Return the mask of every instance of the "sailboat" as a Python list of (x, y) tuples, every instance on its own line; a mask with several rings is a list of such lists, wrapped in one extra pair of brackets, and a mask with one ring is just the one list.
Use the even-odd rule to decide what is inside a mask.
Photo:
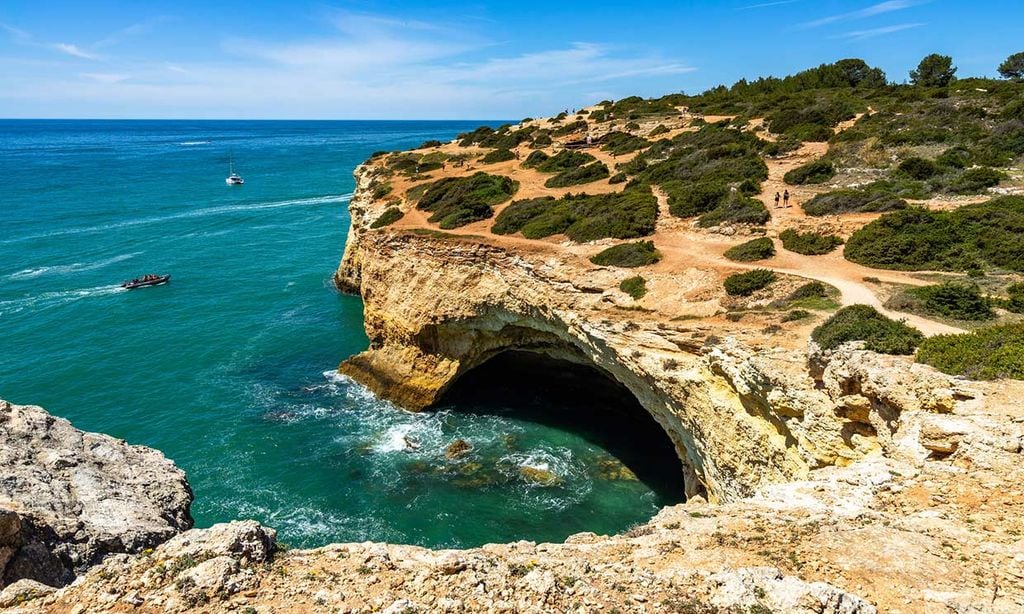
[(231, 186), (240, 185), (244, 185), (244, 179), (234, 171), (233, 164), (233, 157), (229, 161), (229, 176), (225, 180), (227, 185)]

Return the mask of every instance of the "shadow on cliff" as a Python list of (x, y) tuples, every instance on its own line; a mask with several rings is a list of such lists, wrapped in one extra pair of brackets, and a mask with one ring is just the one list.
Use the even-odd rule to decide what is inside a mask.
[(668, 436), (628, 389), (597, 369), (529, 352), (507, 350), (461, 376), (433, 409), (445, 409), (484, 416), (494, 416), (539, 424), (580, 436), (618, 460), (658, 496), (660, 506), (683, 502), (683, 471), (681, 463)]

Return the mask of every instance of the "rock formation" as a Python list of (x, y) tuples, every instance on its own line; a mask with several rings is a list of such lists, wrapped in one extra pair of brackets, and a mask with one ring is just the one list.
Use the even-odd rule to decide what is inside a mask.
[(137, 553), (157, 545), (193, 525), (188, 511), (193, 497), (183, 472), (157, 451), (98, 434), (79, 431), (66, 420), (53, 417), (40, 408), (0, 401), (0, 467), (4, 468), (0, 486), (0, 588), (25, 578), (56, 587), (68, 583), (79, 573), (114, 553)]

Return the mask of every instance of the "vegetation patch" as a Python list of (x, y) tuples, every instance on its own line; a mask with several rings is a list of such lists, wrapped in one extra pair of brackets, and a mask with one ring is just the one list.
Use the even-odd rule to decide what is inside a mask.
[(989, 301), (981, 292), (980, 288), (974, 283), (955, 281), (934, 285), (910, 288), (894, 297), (887, 303), (887, 307), (901, 311), (966, 321), (982, 321), (991, 319), (996, 316)]
[(603, 138), (602, 150), (617, 155), (630, 153), (647, 147), (651, 144), (647, 139), (631, 134), (623, 132), (611, 132)]
[(903, 323), (884, 316), (871, 306), (863, 305), (852, 305), (839, 310), (812, 332), (812, 339), (824, 349), (833, 349), (845, 343), (853, 341), (864, 341), (866, 349), (881, 353), (903, 355), (911, 355), (924, 337), (920, 331)]
[(606, 249), (591, 257), (590, 262), (602, 266), (614, 266), (628, 268), (632, 268), (654, 264), (661, 260), (661, 254), (650, 241), (620, 244)]
[(603, 238), (633, 239), (653, 234), (657, 215), (657, 200), (647, 186), (635, 186), (620, 193), (593, 195), (582, 194), (576, 195), (569, 194), (559, 199), (548, 197), (513, 202), (500, 213), (496, 219), (495, 230), (499, 234), (511, 234), (519, 231), (527, 238), (536, 239), (563, 233), (574, 241), (585, 242)]
[(785, 182), (790, 185), (796, 185), (819, 184), (826, 182), (835, 176), (835, 167), (831, 161), (819, 159), (800, 166), (786, 173), (783, 178)]
[(743, 195), (738, 192), (731, 192), (722, 203), (710, 211), (700, 216), (698, 220), (698, 226), (706, 228), (727, 223), (758, 225), (762, 225), (769, 221), (770, 215), (768, 211), (760, 201)]
[(503, 162), (515, 159), (516, 155), (509, 149), (497, 149), (490, 152), (483, 156), (482, 161), (485, 164), (490, 164)]
[(570, 169), (562, 172), (548, 179), (544, 185), (549, 188), (554, 188), (565, 187), (584, 184), (603, 179), (608, 178), (610, 174), (608, 167), (599, 161), (585, 166)]
[(822, 255), (830, 252), (843, 243), (842, 239), (834, 235), (826, 235), (813, 232), (800, 233), (793, 229), (787, 229), (779, 235), (783, 245), (786, 250), (805, 255)]
[(783, 323), (803, 320), (812, 317), (812, 313), (801, 309), (796, 309), (788, 312), (782, 316), (781, 321)]
[(776, 253), (773, 241), (770, 238), (762, 237), (741, 244), (728, 249), (724, 254), (726, 258), (735, 261), (747, 262), (761, 260), (773, 257)]
[(912, 208), (887, 214), (855, 232), (848, 240), (845, 249), (845, 257), (854, 262), (879, 269), (963, 271), (976, 269), (985, 264), (1015, 271), (1024, 271), (1024, 197), (1009, 196), (961, 207), (952, 211), (935, 211), (918, 208)]
[(839, 304), (836, 300), (839, 295), (838, 289), (817, 280), (802, 285), (788, 295), (784, 300), (772, 306), (779, 308), (791, 308), (810, 309), (824, 311), (832, 310), (838, 308)]
[(450, 177), (439, 180), (428, 187), (417, 203), (417, 208), (431, 212), (429, 221), (437, 224), (443, 229), (455, 228), (493, 216), (493, 206), (511, 198), (518, 188), (518, 184), (507, 177), (479, 172), (469, 177)]
[(597, 161), (595, 157), (587, 153), (570, 150), (563, 150), (553, 156), (548, 156), (542, 152), (531, 153), (524, 162), (523, 167), (532, 168), (545, 173), (559, 173), (569, 170), (579, 168)]
[(404, 214), (401, 210), (396, 207), (389, 207), (371, 224), (370, 228), (375, 229), (390, 225), (402, 218)]
[(1005, 378), (1024, 379), (1024, 323), (983, 328), (967, 334), (941, 335), (924, 340), (921, 344), (916, 357), (917, 362), (931, 365), (948, 374), (962, 376), (977, 380), (988, 380)]
[(727, 294), (731, 296), (748, 296), (761, 289), (765, 288), (776, 280), (777, 276), (773, 271), (766, 269), (755, 269), (747, 272), (734, 274), (726, 278), (723, 284)]
[(645, 296), (647, 292), (646, 281), (642, 276), (633, 276), (622, 281), (619, 285), (619, 289), (630, 296), (635, 300), (639, 300)]
[(867, 188), (839, 190), (815, 196), (810, 200), (803, 204), (803, 209), (807, 215), (818, 216), (851, 213), (876, 212), (890, 212), (907, 208), (906, 201), (884, 189), (873, 189)]

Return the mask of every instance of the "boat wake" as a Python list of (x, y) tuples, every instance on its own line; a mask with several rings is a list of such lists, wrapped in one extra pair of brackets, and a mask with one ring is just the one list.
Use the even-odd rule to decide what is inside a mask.
[(0, 317), (14, 314), (27, 309), (38, 310), (70, 303), (84, 299), (110, 295), (125, 291), (120, 285), (108, 285), (89, 288), (48, 292), (10, 300), (0, 301)]
[(144, 252), (135, 252), (128, 254), (124, 254), (103, 260), (90, 263), (75, 263), (63, 265), (43, 266), (25, 269), (8, 275), (5, 277), (10, 280), (19, 280), (32, 279), (47, 275), (63, 275), (73, 273), (78, 273), (98, 269), (130, 259), (143, 253)]
[(9, 244), (33, 240), (60, 236), (93, 233), (130, 227), (162, 223), (182, 219), (187, 219), (221, 215), (233, 213), (292, 207), (309, 206), (349, 202), (354, 194), (349, 193), (340, 195), (332, 195), (289, 200), (202, 208), (168, 215), (143, 218), (111, 224), (66, 229), (3, 240), (0, 244)]

